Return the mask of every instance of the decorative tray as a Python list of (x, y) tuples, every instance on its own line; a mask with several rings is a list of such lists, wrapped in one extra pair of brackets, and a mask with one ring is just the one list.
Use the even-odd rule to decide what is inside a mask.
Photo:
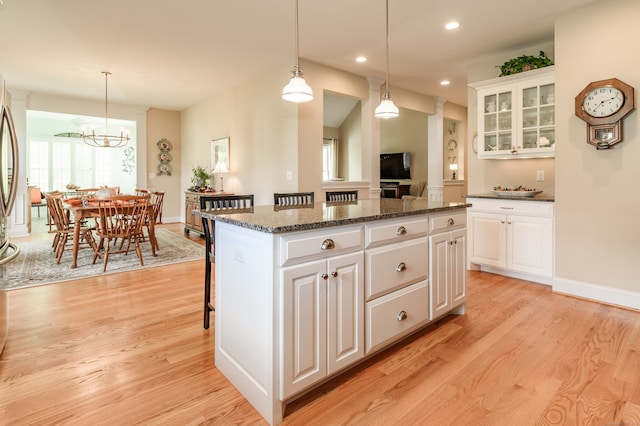
[(543, 192), (544, 191), (536, 190), (525, 191), (523, 190), (493, 190), (492, 192), (497, 195), (499, 196), (520, 197), (532, 197)]

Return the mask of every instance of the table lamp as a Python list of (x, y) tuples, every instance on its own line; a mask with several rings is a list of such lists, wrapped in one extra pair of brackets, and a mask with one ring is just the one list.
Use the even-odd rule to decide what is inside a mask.
[[(213, 171), (214, 175), (216, 173), (220, 174), (220, 178), (221, 184), (220, 192), (223, 192), (223, 178), (222, 174), (224, 173), (228, 173), (229, 171), (225, 162), (219, 161), (218, 161), (215, 166), (214, 170)], [(214, 188), (215, 190), (215, 186), (214, 184)]]

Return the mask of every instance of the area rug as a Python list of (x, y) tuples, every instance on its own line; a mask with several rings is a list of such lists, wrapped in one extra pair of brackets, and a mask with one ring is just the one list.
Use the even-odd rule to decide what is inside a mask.
[(81, 249), (78, 254), (78, 267), (74, 269), (70, 268), (71, 260), (71, 251), (64, 253), (60, 264), (56, 263), (55, 255), (51, 246), (51, 239), (16, 243), (20, 249), (19, 256), (7, 265), (6, 275), (7, 279), (0, 283), (0, 290), (10, 290), (84, 278), (133, 270), (137, 269), (154, 267), (200, 259), (204, 258), (204, 247), (177, 234), (164, 229), (156, 229), (156, 235), (160, 249), (156, 257), (152, 256), (150, 244), (146, 242), (142, 244), (144, 266), (140, 266), (135, 250), (126, 255), (122, 254), (115, 254), (109, 257), (107, 271), (103, 273), (103, 265), (101, 257), (97, 259), (96, 264), (92, 264), (93, 253), (92, 249)]

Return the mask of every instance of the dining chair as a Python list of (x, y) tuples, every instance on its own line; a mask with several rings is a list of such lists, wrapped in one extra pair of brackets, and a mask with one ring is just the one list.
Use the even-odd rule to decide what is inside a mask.
[(358, 200), (358, 190), (349, 190), (347, 191), (326, 191), (326, 201), (329, 202), (354, 201)]
[(87, 225), (87, 221), (79, 223), (71, 221), (69, 216), (65, 211), (61, 195), (46, 195), (45, 197), (54, 227), (51, 233), (55, 233), (52, 247), (56, 255), (56, 260), (59, 265), (65, 249), (70, 250), (73, 248), (73, 240), (72, 235), (74, 232), (74, 227), (79, 226), (81, 239), (78, 248), (90, 248), (97, 251), (97, 245), (93, 236), (92, 232), (94, 228)]
[[(133, 242), (141, 267), (144, 265), (140, 244), (142, 237), (143, 228), (148, 212), (148, 196), (122, 195), (101, 198), (97, 200), (98, 208), (98, 214), (96, 235), (100, 237), (93, 259), (94, 265), (98, 257), (103, 257), (103, 272), (107, 268), (109, 256), (113, 254), (123, 254), (127, 255)], [(122, 239), (119, 248), (115, 243), (118, 239)], [(104, 252), (99, 251), (104, 247)]]
[(309, 205), (313, 205), (314, 201), (314, 192), (295, 192), (293, 193), (274, 193), (274, 205), (279, 206), (290, 206)]
[[(205, 268), (204, 291), (204, 328), (208, 330), (210, 323), (210, 312), (215, 311), (215, 308), (211, 302), (211, 277), (212, 269), (211, 264), (215, 262), (215, 244), (214, 240), (215, 230), (215, 221), (202, 216), (202, 227), (205, 239)], [(200, 196), (200, 211), (210, 211), (223, 213), (226, 212), (252, 212), (254, 204), (254, 194), (247, 195), (217, 196)]]

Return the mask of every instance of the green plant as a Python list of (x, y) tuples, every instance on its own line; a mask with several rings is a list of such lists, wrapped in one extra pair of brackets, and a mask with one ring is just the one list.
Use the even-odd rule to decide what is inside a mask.
[(504, 76), (518, 73), (538, 68), (541, 68), (553, 65), (553, 61), (545, 55), (544, 51), (540, 51), (538, 56), (524, 55), (508, 60), (502, 65), (496, 67), (500, 68), (501, 72), (499, 76)]
[(191, 179), (192, 184), (195, 186), (206, 186), (206, 182), (213, 176), (207, 171), (207, 169), (197, 165), (192, 168), (193, 176)]

